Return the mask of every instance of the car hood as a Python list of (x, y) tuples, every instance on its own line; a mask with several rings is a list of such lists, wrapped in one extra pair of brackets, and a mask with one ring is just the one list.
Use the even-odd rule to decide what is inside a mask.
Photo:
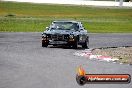
[(49, 34), (74, 34), (75, 32), (76, 31), (68, 30), (47, 30), (49, 31), (45, 31), (44, 33)]

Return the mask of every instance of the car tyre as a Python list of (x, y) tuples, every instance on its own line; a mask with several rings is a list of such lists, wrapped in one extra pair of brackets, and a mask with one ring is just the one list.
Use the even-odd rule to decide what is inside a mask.
[(89, 44), (89, 37), (88, 37), (85, 42), (82, 46), (82, 48), (88, 48)]
[(47, 47), (49, 45), (45, 43), (44, 42), (44, 41), (42, 41), (42, 47)]
[(75, 44), (74, 42), (73, 48), (76, 49), (78, 48), (78, 40), (76, 38)]

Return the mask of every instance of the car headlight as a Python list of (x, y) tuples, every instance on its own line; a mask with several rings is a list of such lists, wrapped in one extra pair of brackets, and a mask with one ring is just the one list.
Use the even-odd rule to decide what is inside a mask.
[(43, 34), (43, 37), (46, 37), (46, 34)]
[(74, 38), (74, 35), (69, 35), (69, 38)]

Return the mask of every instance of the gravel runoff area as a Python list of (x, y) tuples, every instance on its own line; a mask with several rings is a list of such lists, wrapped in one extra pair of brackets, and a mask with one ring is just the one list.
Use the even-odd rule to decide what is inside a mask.
[(121, 63), (127, 63), (132, 65), (132, 47), (117, 47), (115, 48), (107, 48), (97, 49), (93, 49), (92, 52), (94, 55), (99, 55), (108, 56), (112, 56), (110, 57), (115, 58), (119, 59), (120, 64)]

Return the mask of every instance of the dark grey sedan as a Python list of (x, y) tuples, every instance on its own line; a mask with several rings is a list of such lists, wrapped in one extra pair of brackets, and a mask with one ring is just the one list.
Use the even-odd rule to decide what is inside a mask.
[(48, 27), (46, 27), (46, 32), (45, 30), (42, 34), (42, 47), (47, 47), (49, 45), (54, 45), (52, 46), (61, 45), (66, 45), (74, 48), (78, 48), (78, 45), (82, 45), (83, 48), (88, 48), (89, 42), (89, 37), (87, 31), (88, 30), (85, 30), (81, 22), (75, 21), (53, 21), (51, 25)]

